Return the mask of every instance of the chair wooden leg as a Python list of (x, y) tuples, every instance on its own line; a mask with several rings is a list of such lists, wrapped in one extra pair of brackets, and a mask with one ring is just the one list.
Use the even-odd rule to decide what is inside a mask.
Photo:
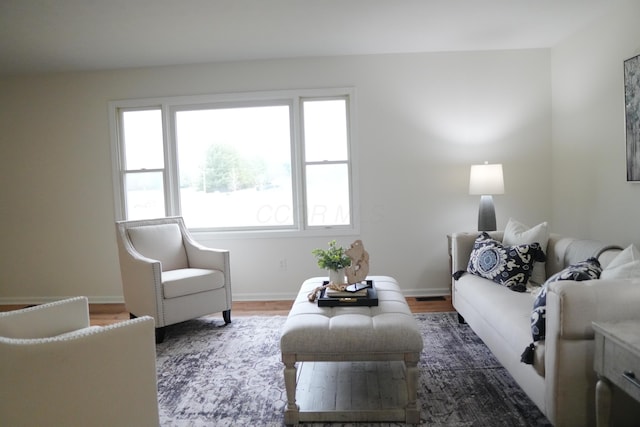
[[(165, 337), (165, 327), (160, 327), (155, 329), (155, 340), (156, 344), (158, 344), (163, 342)], [(129, 314), (130, 319), (135, 319), (138, 317), (132, 313)]]
[(155, 329), (155, 338), (156, 344), (162, 343), (164, 341), (165, 335), (165, 327), (160, 327)]
[(225, 324), (227, 324), (231, 323), (231, 310), (226, 310), (222, 312), (223, 316), (223, 317)]

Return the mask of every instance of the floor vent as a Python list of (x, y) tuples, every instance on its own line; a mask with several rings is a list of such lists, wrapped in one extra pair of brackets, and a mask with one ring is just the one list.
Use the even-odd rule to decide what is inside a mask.
[(444, 296), (431, 296), (427, 297), (416, 297), (416, 301), (444, 301), (446, 300)]

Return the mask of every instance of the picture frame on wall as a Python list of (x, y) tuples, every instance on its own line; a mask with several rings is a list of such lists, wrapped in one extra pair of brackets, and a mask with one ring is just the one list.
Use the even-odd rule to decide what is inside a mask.
[(640, 55), (624, 60), (625, 109), (626, 147), (627, 177), (627, 181), (632, 182), (640, 181)]

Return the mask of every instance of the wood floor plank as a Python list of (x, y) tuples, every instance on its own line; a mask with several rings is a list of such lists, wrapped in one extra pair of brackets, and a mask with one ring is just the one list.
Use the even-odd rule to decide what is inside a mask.
[(296, 402), (302, 410), (313, 407), (312, 397), (310, 392), (310, 388), (312, 384), (313, 374), (313, 362), (301, 362), (297, 364), (297, 371)]
[(380, 371), (377, 363), (369, 362), (365, 364), (364, 375), (367, 393), (367, 409), (382, 409), (383, 407), (381, 396), (381, 382), (385, 381), (380, 376)]
[(384, 409), (399, 407), (400, 405), (397, 394), (395, 391), (398, 387), (397, 380), (393, 378), (392, 374), (391, 363), (387, 362), (379, 367), (381, 379), (380, 390), (381, 405), (383, 410)]
[[(320, 422), (324, 421), (379, 420), (385, 421), (403, 419), (403, 409), (407, 402), (406, 384), (401, 361), (384, 362), (304, 362), (305, 369), (301, 370), (296, 395), (297, 402), (300, 406), (300, 420)], [(309, 365), (315, 365), (312, 369)]]
[(325, 381), (313, 381), (310, 390), (314, 407), (322, 411), (335, 411), (337, 368), (334, 363), (326, 362), (314, 362), (313, 377), (314, 379), (323, 378)]

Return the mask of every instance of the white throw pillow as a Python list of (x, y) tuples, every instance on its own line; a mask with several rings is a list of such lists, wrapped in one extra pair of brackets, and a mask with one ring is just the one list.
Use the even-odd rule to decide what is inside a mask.
[(600, 279), (624, 279), (640, 277), (640, 251), (632, 244), (617, 255), (602, 272)]
[[(510, 218), (505, 229), (503, 239), (503, 244), (507, 246), (526, 244), (538, 243), (546, 256), (549, 237), (548, 222), (543, 222), (533, 227), (529, 227), (511, 218)], [(536, 262), (533, 268), (533, 272), (529, 280), (536, 284), (541, 285), (546, 281), (546, 262)]]

